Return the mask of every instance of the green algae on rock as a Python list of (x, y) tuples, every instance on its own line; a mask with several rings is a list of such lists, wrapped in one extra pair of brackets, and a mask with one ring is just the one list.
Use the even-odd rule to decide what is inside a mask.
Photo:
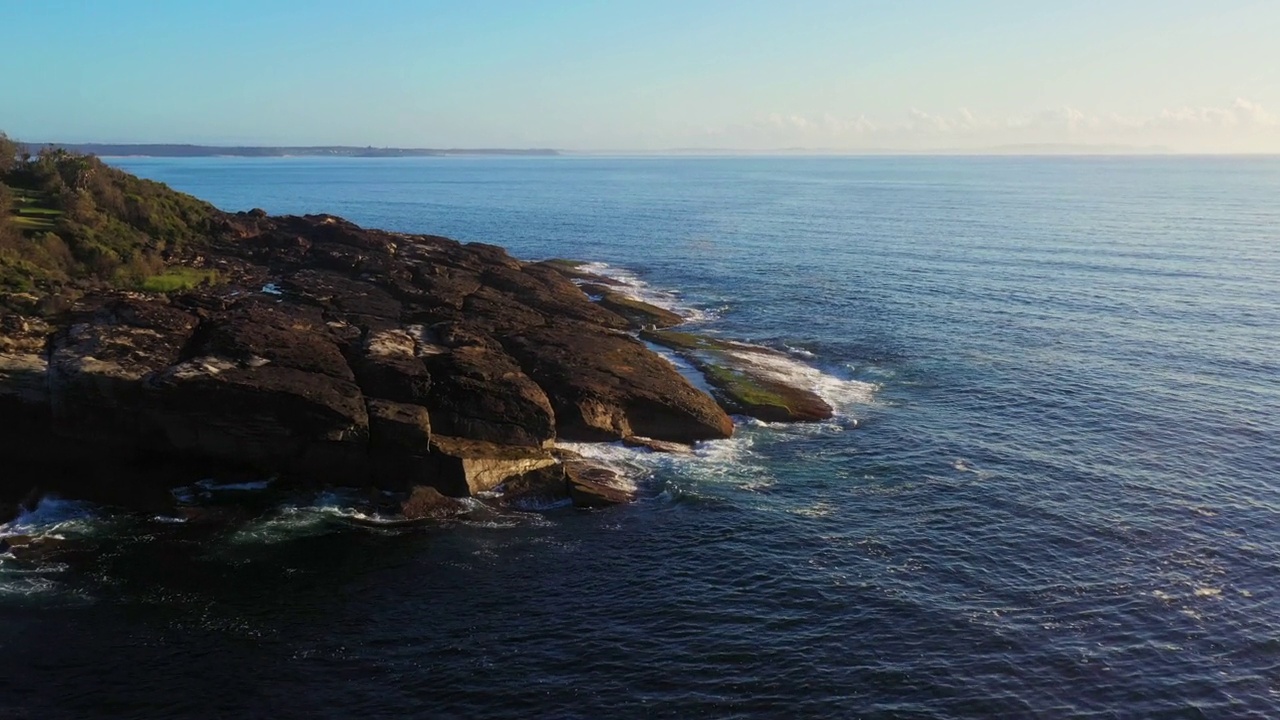
[(779, 374), (771, 365), (788, 358), (780, 352), (764, 347), (712, 338), (691, 333), (665, 330), (646, 330), (639, 333), (642, 339), (675, 351), (690, 362), (704, 375), (716, 398), (727, 411), (771, 422), (810, 422), (828, 419), (833, 415), (833, 408), (813, 390), (798, 385)]

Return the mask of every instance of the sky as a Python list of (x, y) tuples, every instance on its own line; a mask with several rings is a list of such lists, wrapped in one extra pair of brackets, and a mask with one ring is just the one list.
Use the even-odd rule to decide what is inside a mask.
[(171, 0), (41, 0), (3, 3), (4, 38), (0, 48), (0, 131), (27, 141), (432, 147), (542, 147), (588, 151), (655, 151), (682, 149), (873, 151), (974, 151), (1038, 145), (1225, 153), (1280, 152), (1280, 0), (398, 0)]

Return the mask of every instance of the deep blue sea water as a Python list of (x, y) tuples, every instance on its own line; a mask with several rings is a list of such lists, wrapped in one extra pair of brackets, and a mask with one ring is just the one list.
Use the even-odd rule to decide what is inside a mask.
[(693, 315), (699, 329), (788, 351), (795, 362), (785, 370), (821, 388), (840, 410), (835, 421), (800, 427), (743, 422), (734, 440), (705, 444), (691, 460), (605, 447), (595, 454), (635, 469), (644, 500), (607, 511), (490, 512), (468, 522), (400, 528), (364, 522), (336, 496), (301, 498), (217, 533), (71, 503), (47, 504), (23, 529), (65, 535), (80, 551), (54, 565), (0, 561), (0, 717), (915, 718), (1263, 718), (1280, 716), (1280, 158), (764, 158), (114, 159), (116, 165), (233, 209), (264, 208), (273, 213), (330, 212), (369, 225), (499, 244), (521, 258), (570, 257), (603, 262)]

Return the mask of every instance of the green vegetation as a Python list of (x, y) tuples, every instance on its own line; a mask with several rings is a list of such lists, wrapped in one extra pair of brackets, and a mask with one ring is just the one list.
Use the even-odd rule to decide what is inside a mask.
[(14, 225), (24, 231), (47, 230), (54, 230), (57, 221), (63, 214), (61, 210), (51, 206), (51, 199), (44, 193), (19, 188), (11, 190), (12, 198), (10, 202), (11, 219)]
[(743, 372), (728, 367), (706, 363), (701, 368), (709, 384), (723, 394), (725, 399), (739, 411), (750, 411), (754, 415), (766, 412), (781, 415), (790, 412), (787, 394), (794, 389), (776, 384), (771, 388), (767, 388)]
[(141, 179), (106, 165), (96, 158), (46, 147), (33, 157), (0, 132), (0, 293), (18, 291), (52, 295), (70, 283), (168, 291), (216, 281), (216, 273), (173, 266), (206, 243), (218, 212), (213, 206), (157, 182)]
[(217, 284), (219, 277), (216, 270), (206, 270), (184, 267), (173, 267), (162, 273), (145, 278), (140, 282), (140, 289), (152, 292), (164, 293), (191, 289), (204, 284)]
[(639, 333), (642, 339), (674, 350), (689, 361), (702, 373), (716, 398), (728, 412), (742, 413), (768, 421), (803, 421), (824, 419), (831, 416), (831, 407), (811, 389), (792, 384), (754, 366), (750, 357), (768, 358), (779, 354), (767, 348), (740, 344), (685, 332), (665, 330), (646, 330)]

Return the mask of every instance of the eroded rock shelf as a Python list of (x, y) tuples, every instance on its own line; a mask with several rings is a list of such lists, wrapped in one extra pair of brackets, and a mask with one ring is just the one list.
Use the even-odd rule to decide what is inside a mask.
[[(586, 271), (575, 261), (520, 262), (496, 246), (362, 228), (332, 215), (273, 217), (253, 211), (219, 217), (211, 240), (185, 264), (218, 276), (220, 282), (170, 294), (98, 290), (77, 298), (69, 312), (47, 319), (9, 314), (0, 318), (0, 447), (9, 469), (0, 480), (0, 498), (16, 499), (38, 488), (131, 503), (200, 477), (272, 475), (299, 484), (368, 487), (397, 494), (405, 517), (435, 517), (458, 509), (455, 499), (504, 489), (509, 502), (570, 503), (591, 507), (626, 502), (634, 493), (611, 472), (556, 449), (556, 441), (613, 442), (664, 452), (686, 452), (694, 442), (731, 437), (735, 427), (726, 410), (777, 421), (829, 418), (832, 409), (812, 392), (772, 380), (738, 361), (768, 350), (667, 330), (683, 321), (680, 315), (628, 296), (614, 279)], [(639, 337), (682, 353), (704, 372), (717, 397), (700, 391)]]
[[(734, 425), (724, 410), (630, 333), (646, 324), (672, 325), (679, 317), (615, 296), (612, 303), (596, 303), (575, 282), (572, 263), (518, 261), (494, 246), (364, 229), (334, 216), (272, 217), (257, 211), (222, 218), (215, 240), (192, 263), (217, 271), (223, 283), (172, 294), (103, 291), (80, 297), (70, 312), (52, 321), (8, 316), (0, 350), (0, 417), (4, 424), (5, 495), (21, 495), (37, 473), (45, 485), (102, 493), (184, 482), (187, 474), (268, 473), (319, 484), (364, 485), (406, 493), (425, 486), (453, 498), (487, 491), (509, 480), (555, 466), (565, 493), (589, 494), (590, 479), (572, 483), (554, 449), (555, 440), (612, 441), (640, 437), (681, 444), (729, 436)], [(597, 490), (586, 505), (617, 495)]]

